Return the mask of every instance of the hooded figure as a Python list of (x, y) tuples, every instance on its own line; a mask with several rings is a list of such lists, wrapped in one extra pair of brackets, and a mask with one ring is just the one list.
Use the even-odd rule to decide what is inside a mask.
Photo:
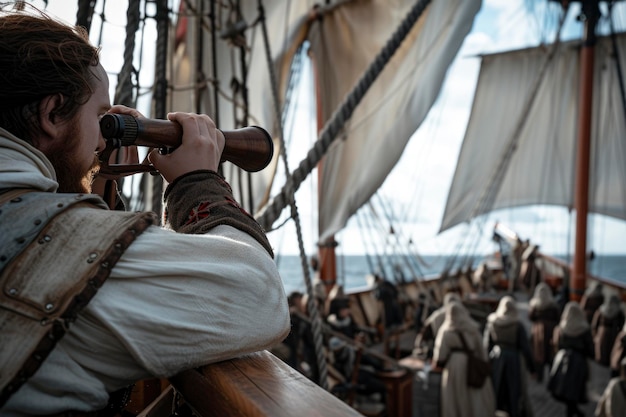
[(461, 299), (459, 294), (455, 292), (450, 292), (445, 294), (443, 301), (443, 305), (432, 313), (425, 321), (421, 330), (416, 337), (414, 345), (413, 355), (419, 357), (425, 357), (428, 359), (432, 358), (434, 342), (439, 329), (444, 321), (446, 308), (452, 301), (461, 303)]
[(566, 403), (568, 416), (583, 416), (582, 411), (578, 408), (578, 404), (587, 402), (587, 391), (586, 386), (590, 373), (587, 359), (592, 358), (594, 353), (593, 342), (590, 327), (586, 319), (585, 313), (579, 304), (573, 300), (566, 304), (559, 323), (555, 329), (553, 337), (553, 343), (557, 351), (551, 370), (547, 388), (556, 400)]
[(605, 389), (602, 396), (598, 402), (595, 412), (595, 417), (614, 417), (623, 416), (626, 409), (626, 358), (620, 362), (620, 372), (619, 377), (612, 378)]
[(611, 377), (617, 377), (620, 373), (621, 362), (626, 358), (626, 322), (617, 336), (612, 348), (611, 353), (611, 359), (610, 363), (611, 373)]
[(604, 302), (594, 314), (591, 324), (592, 333), (594, 340), (595, 360), (600, 364), (604, 366), (609, 366), (611, 351), (618, 335), (625, 323), (625, 315), (622, 309), (620, 298), (615, 294), (606, 297)]
[(604, 300), (603, 288), (602, 284), (596, 281), (591, 281), (591, 282), (582, 297), (580, 304), (585, 314), (588, 323), (590, 324), (597, 309), (603, 304)]
[(506, 411), (510, 417), (528, 416), (533, 415), (528, 396), (527, 369), (534, 374), (534, 365), (526, 332), (519, 318), (517, 307), (514, 299), (510, 296), (505, 296), (500, 301), (496, 311), (488, 316), (484, 334), (484, 343), (489, 354), (492, 370), (493, 383), (496, 388), (496, 399), (497, 409)]
[(468, 355), (463, 349), (465, 344), (474, 355), (486, 360), (487, 354), (483, 346), (479, 329), (477, 323), (471, 318), (467, 309), (460, 302), (452, 301), (445, 308), (445, 319), (436, 337), (433, 359), (437, 366), (443, 369), (441, 383), (441, 402), (440, 417), (478, 417), (495, 416), (495, 400), (492, 382), (488, 378), (480, 389), (467, 386), (467, 379)]
[(554, 329), (559, 322), (560, 314), (559, 307), (554, 298), (550, 288), (546, 283), (542, 282), (536, 286), (533, 296), (529, 302), (529, 310), (528, 315), (531, 322), (530, 338), (531, 350), (538, 382), (543, 381), (544, 367), (550, 367), (553, 359), (554, 353), (553, 347), (551, 343)]

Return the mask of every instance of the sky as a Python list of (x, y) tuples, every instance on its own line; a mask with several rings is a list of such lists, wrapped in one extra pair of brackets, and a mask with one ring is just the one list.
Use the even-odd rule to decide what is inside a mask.
[[(542, 30), (548, 22), (540, 18), (533, 18), (548, 2), (533, 2), (536, 13), (529, 13), (527, 6), (528, 0), (485, 0), (472, 29), (450, 69), (439, 97), (422, 126), (409, 142), (403, 157), (380, 190), (381, 198), (404, 198), (397, 207), (410, 207), (412, 215), (411, 222), (402, 224), (396, 236), (405, 241), (411, 240), (420, 254), (434, 254), (452, 250), (458, 238), (467, 231), (463, 225), (442, 234), (438, 233), (447, 195), (468, 117), (479, 68), (478, 54), (537, 45), (544, 40), (545, 34)], [(549, 253), (568, 253), (569, 223), (572, 219), (564, 208), (534, 207), (529, 209), (495, 212), (485, 224), (502, 221), (518, 232), (522, 238), (529, 238)], [(605, 218), (594, 218), (590, 224), (592, 240), (589, 247), (600, 253), (626, 253), (626, 223)], [(296, 195), (306, 251), (310, 254), (315, 252), (316, 233), (315, 198), (316, 183), (314, 178), (303, 184)], [(122, 46), (126, 29), (109, 25), (102, 40), (102, 62), (114, 75), (122, 65)], [(336, 238), (340, 245), (337, 250), (341, 254), (362, 254), (373, 249), (354, 218)], [(288, 222), (281, 230), (269, 233), (269, 238), (276, 251), (285, 254), (298, 254), (294, 222)], [(48, 0), (47, 11), (73, 24), (76, 14), (76, 2), (65, 0)], [(297, 119), (295, 123), (309, 125), (311, 134), (308, 142), (301, 143), (300, 151), (293, 151), (289, 164), (294, 169), (316, 139), (313, 122)], [(125, 13), (126, 1), (107, 1), (106, 17), (116, 21), (114, 14)], [(490, 241), (491, 231), (487, 226), (481, 244), (483, 252), (493, 251), (495, 245)], [(565, 29), (564, 38), (574, 38), (581, 35), (581, 24), (574, 23)], [(404, 189), (408, 181), (417, 184), (416, 191), (408, 195)], [(154, 52), (147, 50), (143, 61), (154, 62)], [(308, 106), (312, 106), (310, 100), (295, 118), (303, 117)], [(97, 33), (101, 19), (95, 18), (92, 31)], [(141, 84), (148, 86), (153, 81), (146, 79)], [(147, 27), (148, 36), (155, 27)], [(44, 1), (34, 1), (41, 8)], [(102, 10), (98, 0), (96, 10)]]

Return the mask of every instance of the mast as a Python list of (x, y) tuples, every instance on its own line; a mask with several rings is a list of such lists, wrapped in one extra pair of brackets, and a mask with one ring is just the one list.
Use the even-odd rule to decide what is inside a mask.
[(579, 113), (576, 170), (575, 197), (574, 206), (576, 213), (575, 246), (572, 269), (571, 292), (570, 299), (579, 302), (584, 292), (586, 284), (587, 221), (588, 217), (589, 183), (592, 114), (594, 62), (596, 38), (596, 25), (600, 15), (599, 0), (581, 0), (581, 13), (580, 18), (584, 23), (584, 31), (580, 57), (580, 84)]
[[(327, 295), (336, 283), (337, 272), (335, 247), (339, 246), (332, 235), (324, 241), (318, 242), (318, 267), (319, 277), (323, 284), (326, 290)], [(320, 91), (319, 80), (316, 61), (313, 56), (312, 60), (316, 102), (317, 128), (318, 134), (324, 129), (324, 121), (322, 109), (322, 101)], [(321, 186), (323, 175), (323, 170), (324, 160), (322, 159), (317, 163), (318, 175), (318, 197), (322, 191)], [(318, 214), (319, 210), (319, 197), (318, 199)]]

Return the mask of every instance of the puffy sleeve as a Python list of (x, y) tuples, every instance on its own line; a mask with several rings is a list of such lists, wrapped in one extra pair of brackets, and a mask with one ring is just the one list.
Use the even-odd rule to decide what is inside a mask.
[[(91, 361), (89, 350), (106, 351), (97, 361), (84, 365), (106, 374), (117, 363), (125, 363), (127, 368), (135, 366), (134, 372), (157, 376), (168, 376), (183, 370), (269, 348), (283, 340), (290, 328), (288, 306), (282, 283), (275, 264), (263, 245), (247, 233), (226, 225), (220, 225), (203, 234), (186, 235), (152, 226), (130, 246), (113, 269), (111, 275), (72, 328), (73, 339), (82, 341), (73, 345), (78, 360)], [(121, 375), (108, 375), (112, 378), (121, 378)], [(147, 375), (135, 375), (136, 380)], [(134, 371), (127, 369), (119, 373)]]

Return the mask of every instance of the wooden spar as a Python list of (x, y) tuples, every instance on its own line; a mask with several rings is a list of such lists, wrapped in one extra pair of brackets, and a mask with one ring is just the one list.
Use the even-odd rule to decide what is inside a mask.
[(592, 115), (594, 61), (596, 37), (595, 30), (599, 15), (598, 0), (582, 0), (582, 13), (585, 24), (583, 40), (580, 58), (580, 80), (579, 117), (577, 152), (576, 171), (575, 198), (574, 204), (576, 212), (575, 248), (572, 269), (572, 277), (570, 298), (575, 301), (580, 301), (586, 286), (586, 252), (588, 205), (589, 193), (590, 150)]
[[(326, 294), (328, 294), (336, 282), (337, 273), (335, 248), (337, 245), (333, 235), (323, 242), (318, 242), (318, 267), (319, 277), (324, 284), (326, 290)], [(321, 132), (325, 124), (322, 111), (322, 102), (319, 87), (319, 80), (314, 57), (311, 56), (315, 90), (316, 104), (317, 126), (318, 135)], [(317, 191), (318, 195), (318, 217), (320, 210), (319, 197), (322, 191), (321, 188), (324, 158), (322, 158), (318, 164), (318, 187)]]

